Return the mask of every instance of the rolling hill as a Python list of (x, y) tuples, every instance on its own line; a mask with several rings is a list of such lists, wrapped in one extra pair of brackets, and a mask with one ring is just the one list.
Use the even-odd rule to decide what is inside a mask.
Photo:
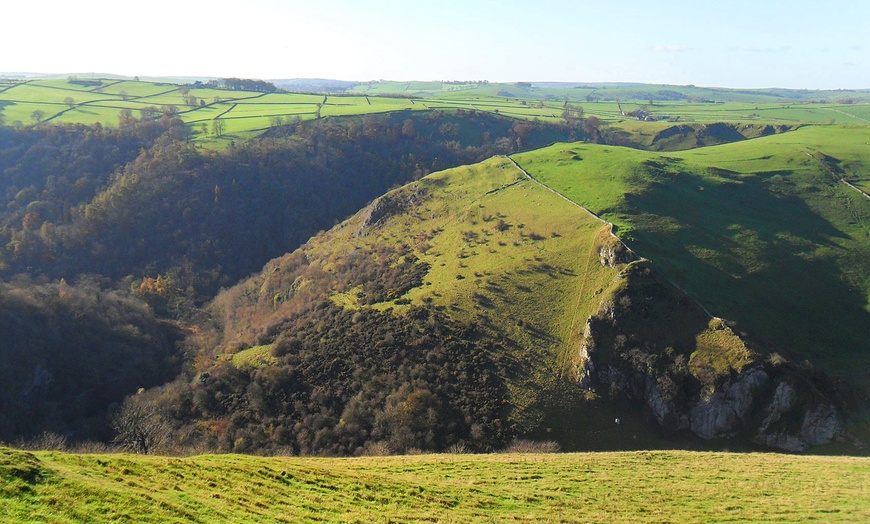
[[(180, 434), (232, 451), (251, 446), (314, 453), (359, 453), (381, 441), (394, 450), (435, 449), (461, 441), (484, 451), (513, 436), (551, 437), (569, 449), (597, 449), (604, 431), (613, 447), (661, 446), (687, 435), (746, 445), (752, 443), (795, 450), (829, 442), (842, 428), (849, 408), (826, 376), (796, 364), (808, 358), (834, 373), (861, 365), (865, 357), (866, 303), (856, 310), (849, 290), (867, 271), (866, 259), (855, 254), (867, 244), (861, 225), (838, 217), (843, 205), (833, 205), (816, 192), (843, 196), (862, 218), (863, 195), (836, 180), (813, 159), (802, 164), (807, 170), (775, 174), (791, 184), (754, 188), (736, 172), (705, 165), (699, 183), (673, 152), (666, 156), (624, 148), (577, 143), (565, 144), (434, 174), (380, 197), (350, 219), (317, 236), (295, 252), (268, 263), (261, 273), (218, 296), (211, 308), (213, 331), (201, 338), (195, 372), (149, 402), (193, 407), (172, 416)], [(745, 303), (775, 300), (781, 307), (736, 324), (711, 315), (703, 305), (721, 304), (706, 294), (685, 295), (683, 273), (697, 272), (711, 294), (732, 289), (694, 265), (677, 272), (680, 256), (665, 260), (651, 246), (689, 243), (654, 234), (729, 231), (751, 236), (731, 223), (788, 227), (776, 254), (828, 264), (819, 275), (805, 275), (804, 294), (822, 291), (807, 307), (818, 307), (812, 327), (789, 315), (792, 287), (778, 294), (776, 275), (743, 291)], [(637, 201), (653, 206), (676, 199), (681, 221), (647, 214), (634, 219), (633, 194), (658, 190), (668, 196)], [(714, 253), (721, 264), (750, 263), (768, 251), (747, 241), (748, 254)], [(452, 410), (466, 423), (440, 430), (441, 441), (425, 437), (426, 428)], [(274, 392), (292, 382), (295, 402), (251, 398), (251, 388)], [(458, 368), (441, 375), (417, 359), (437, 363), (446, 350)], [(745, 206), (728, 199), (729, 184), (748, 184), (740, 197), (762, 202)], [(826, 229), (817, 231), (808, 208), (833, 211)], [(576, 203), (612, 219), (632, 249), (613, 236), (614, 227)], [(752, 147), (777, 154), (777, 142), (751, 141)], [(848, 297), (851, 302), (827, 317), (821, 312)], [(404, 405), (411, 418), (393, 416), (395, 403)], [(216, 407), (226, 394), (238, 398), (231, 407)], [(643, 418), (651, 416), (666, 431), (664, 437)], [(344, 431), (351, 414), (357, 425), (350, 438)], [(477, 411), (461, 402), (468, 396), (478, 398)], [(785, 219), (755, 218), (758, 209)], [(406, 360), (383, 359), (394, 350)], [(680, 165), (678, 173), (667, 171), (668, 162)], [(715, 213), (716, 205), (727, 206), (729, 214)], [(736, 241), (709, 240), (730, 248)], [(711, 147), (684, 155), (715, 152)], [(837, 330), (844, 320), (854, 329)], [(611, 426), (615, 416), (626, 428)]]
[(822, 127), (806, 127), (790, 133), (720, 146), (662, 154), (583, 144), (560, 145), (515, 156), (518, 163), (545, 183), (616, 224), (620, 237), (633, 249), (654, 261), (669, 277), (716, 314), (738, 322), (740, 326), (797, 360), (808, 359), (835, 374), (866, 373), (870, 364), (870, 232), (870, 199), (842, 181), (866, 179), (870, 158), (864, 145), (870, 140), (867, 128)]

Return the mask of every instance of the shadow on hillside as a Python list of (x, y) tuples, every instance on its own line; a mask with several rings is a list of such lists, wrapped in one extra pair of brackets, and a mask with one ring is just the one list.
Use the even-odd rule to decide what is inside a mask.
[(866, 263), (849, 243), (849, 237), (812, 209), (798, 195), (797, 184), (806, 183), (805, 175), (779, 175), (774, 181), (770, 174), (740, 175), (717, 172), (717, 176), (732, 179), (719, 185), (695, 174), (680, 173), (652, 185), (641, 195), (627, 195), (626, 206), (638, 215), (632, 248), (653, 260), (664, 272), (709, 308), (713, 314), (737, 321), (751, 336), (798, 360), (810, 359), (836, 374), (866, 370), (870, 361), (870, 314), (865, 310), (866, 298), (861, 290), (848, 284), (843, 269), (850, 262), (859, 265)]

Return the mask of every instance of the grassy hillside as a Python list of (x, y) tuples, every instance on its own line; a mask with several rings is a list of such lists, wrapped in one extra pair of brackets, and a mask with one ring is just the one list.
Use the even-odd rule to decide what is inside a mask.
[[(312, 239), (300, 251), (269, 263), (261, 275), (237, 286), (216, 300), (223, 319), (224, 348), (253, 345), (320, 296), (329, 296), (332, 302), (345, 309), (373, 308), (401, 315), (417, 306), (442, 310), (454, 320), (478, 326), (494, 340), (508, 339), (507, 347), (519, 367), (510, 380), (517, 423), (526, 424), (524, 410), (537, 402), (540, 389), (570, 368), (582, 337), (583, 323), (599, 305), (601, 291), (609, 287), (617, 271), (600, 263), (599, 250), (612, 241), (608, 225), (529, 179), (505, 157), (497, 157), (480, 164), (439, 172), (386, 195), (341, 225)], [(374, 297), (366, 288), (377, 281), (347, 279), (347, 264), (360, 256), (394, 267), (408, 259), (427, 269), (420, 285), (391, 289)], [(295, 265), (302, 255), (321, 276), (300, 275)], [(299, 293), (299, 279), (306, 279), (306, 293)]]
[(497, 522), (770, 522), (866, 522), (870, 515), (870, 493), (865, 482), (870, 469), (869, 459), (838, 457), (799, 457), (769, 454), (738, 454), (657, 452), (535, 455), (434, 455), (345, 459), (269, 458), (228, 455), (175, 458), (122, 455), (76, 455), (54, 452), (30, 453), (0, 447), (0, 520), (8, 524), (46, 522)]
[(782, 135), (677, 153), (658, 154), (616, 147), (584, 144), (558, 144), (545, 149), (513, 156), (521, 166), (550, 186), (618, 225), (620, 237), (640, 254), (653, 260), (668, 276), (717, 315), (737, 321), (744, 330), (799, 359), (807, 358), (840, 375), (868, 371), (870, 362), (870, 199), (840, 181), (841, 177), (865, 185), (870, 158), (870, 130), (865, 127), (824, 127), (808, 127)]
[[(488, 161), (435, 173), (381, 196), (354, 216), (314, 238), (294, 252), (269, 262), (258, 274), (217, 296), (210, 310), (214, 323), (205, 325), (192, 343), (198, 349), (193, 369), (170, 388), (141, 400), (162, 407), (181, 446), (205, 443), (215, 449), (234, 451), (262, 449), (308, 453), (361, 454), (377, 443), (397, 451), (438, 450), (462, 441), (476, 450), (490, 450), (514, 436), (554, 439), (570, 450), (723, 445), (724, 440), (705, 445), (679, 429), (690, 429), (688, 411), (720, 388), (724, 389), (745, 370), (761, 376), (765, 353), (746, 346), (739, 337), (662, 278), (649, 262), (634, 262), (611, 232), (611, 226), (528, 176), (508, 157), (494, 157)], [(706, 438), (742, 435), (730, 444), (748, 446), (758, 425), (749, 418), (771, 399), (778, 382), (792, 377), (791, 372), (770, 368), (741, 403), (735, 420), (705, 431)], [(599, 207), (621, 200), (620, 188), (601, 186)], [(640, 151), (598, 147), (629, 165)], [(645, 416), (644, 402), (655, 403), (662, 431)], [(601, 372), (592, 377), (588, 361), (592, 353)], [(453, 424), (442, 424), (448, 411), (456, 417)], [(803, 414), (799, 409), (791, 414), (800, 427)], [(576, 150), (567, 161), (583, 163)], [(814, 393), (805, 397), (807, 404), (819, 402)], [(819, 386), (797, 373), (800, 383)], [(396, 416), (395, 406), (404, 405), (403, 416)], [(587, 319), (597, 317), (594, 333)]]

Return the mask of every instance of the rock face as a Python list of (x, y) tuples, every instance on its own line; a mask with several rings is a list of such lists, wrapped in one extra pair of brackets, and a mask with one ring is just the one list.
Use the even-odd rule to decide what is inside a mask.
[(365, 210), (366, 215), (362, 224), (356, 232), (356, 236), (364, 236), (373, 231), (378, 229), (392, 216), (399, 214), (412, 207), (426, 196), (425, 192), (421, 189), (416, 189), (413, 185), (406, 188), (388, 193), (374, 200)]
[[(770, 401), (763, 411), (764, 418), (754, 438), (755, 442), (768, 446), (790, 451), (801, 451), (810, 446), (831, 441), (841, 429), (841, 423), (836, 411), (830, 403), (816, 402), (807, 408), (801, 409), (796, 400), (798, 396), (794, 386), (784, 381), (778, 384)], [(800, 420), (795, 429), (794, 420)], [(792, 423), (788, 424), (790, 418)]]
[(639, 258), (629, 248), (622, 243), (613, 239), (614, 241), (600, 247), (599, 250), (599, 258), (601, 265), (615, 268), (621, 265), (627, 264)]
[(769, 383), (770, 378), (760, 366), (751, 368), (725, 380), (710, 398), (701, 398), (693, 403), (690, 410), (690, 428), (696, 435), (707, 439), (725, 436), (734, 436), (743, 426), (757, 404), (756, 392), (761, 390)]
[[(574, 376), (581, 387), (608, 393), (612, 398), (625, 397), (642, 401), (659, 424), (671, 430), (688, 430), (702, 438), (747, 438), (758, 444), (789, 451), (799, 451), (831, 441), (842, 428), (836, 405), (821, 393), (821, 388), (799, 368), (781, 362), (775, 365), (766, 362), (761, 354), (751, 349), (719, 319), (713, 319), (681, 291), (656, 274), (648, 261), (636, 261), (623, 268), (614, 286), (615, 292), (603, 302), (598, 312), (587, 320)], [(613, 251), (602, 249), (601, 260), (618, 260)]]

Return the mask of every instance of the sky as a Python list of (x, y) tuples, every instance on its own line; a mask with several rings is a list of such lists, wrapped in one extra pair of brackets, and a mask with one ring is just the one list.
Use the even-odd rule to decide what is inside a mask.
[(139, 2), (120, 0), (18, 0), (2, 8), (4, 21), (0, 36), (0, 71), (62, 74), (107, 73), (133, 76), (238, 77), (265, 79), (322, 78), (349, 80), (452, 80), (602, 82), (633, 82), (728, 87), (777, 87), (811, 89), (870, 88), (870, 1), (866, 0), (608, 0), (503, 0), (333, 0), (329, 1), (263, 0), (151, 0)]

